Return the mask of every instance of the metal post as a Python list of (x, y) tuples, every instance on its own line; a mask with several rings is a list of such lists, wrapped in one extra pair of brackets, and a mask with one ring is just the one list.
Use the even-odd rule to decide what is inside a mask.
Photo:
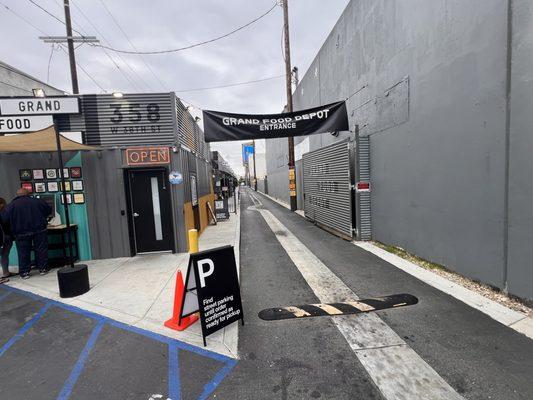
[(254, 175), (254, 190), (257, 191), (257, 183), (256, 164), (256, 152), (255, 141), (254, 139), (252, 143), (253, 145), (253, 157)]
[(68, 251), (68, 263), (72, 269), (74, 267), (72, 243), (71, 233), (70, 228), (70, 224), (69, 207), (67, 199), (66, 183), (64, 173), (64, 165), (63, 161), (61, 145), (60, 140), (60, 135), (57, 123), (54, 118), (54, 126), (56, 138), (56, 142), (59, 165), (60, 171), (60, 175), (62, 187), (62, 193), (65, 215), (65, 219), (67, 235)]
[(77, 74), (76, 63), (75, 59), (74, 42), (72, 38), (72, 28), (71, 21), (69, 0), (64, 0), (64, 7), (65, 17), (66, 31), (68, 39), (67, 41), (68, 45), (68, 50), (69, 56), (72, 87), (73, 94), (79, 94), (78, 79)]
[[(286, 76), (287, 112), (293, 112), (292, 86), (292, 77), (291, 66), (290, 51), (289, 28), (288, 0), (283, 0), (284, 28), (284, 52)], [(297, 207), (296, 180), (295, 177), (295, 166), (294, 143), (294, 137), (288, 137), (288, 155), (289, 179), (290, 205), (291, 211), (296, 211)]]

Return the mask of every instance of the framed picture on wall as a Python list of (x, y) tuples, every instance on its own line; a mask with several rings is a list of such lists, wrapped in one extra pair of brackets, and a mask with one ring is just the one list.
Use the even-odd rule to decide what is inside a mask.
[(70, 177), (74, 179), (78, 179), (82, 177), (82, 171), (81, 167), (71, 167), (70, 170)]
[(74, 204), (84, 204), (85, 202), (85, 198), (83, 193), (76, 193), (73, 195), (74, 199)]
[(44, 170), (42, 169), (34, 169), (32, 172), (34, 181), (35, 180), (43, 180), (44, 178)]
[(83, 191), (83, 181), (79, 180), (75, 180), (77, 181), (72, 181), (72, 187), (73, 191)]
[(57, 179), (57, 170), (55, 169), (46, 169), (45, 171), (46, 175), (46, 179)]
[(32, 173), (31, 169), (23, 169), (19, 170), (19, 177), (21, 181), (31, 181), (32, 179)]
[[(70, 194), (66, 194), (67, 202), (68, 204), (72, 204), (72, 195)], [(63, 195), (60, 195), (61, 203), (62, 204), (64, 204)]]
[(59, 191), (59, 187), (57, 182), (47, 182), (47, 183), (48, 192), (57, 192)]
[[(68, 192), (72, 191), (71, 190), (71, 182), (69, 181), (65, 181), (65, 190)], [(62, 191), (63, 189), (63, 187), (62, 182), (59, 182), (59, 190)]]
[(21, 184), (21, 188), (25, 189), (29, 191), (29, 193), (33, 193), (33, 184), (30, 182), (24, 182), (22, 183)]
[(42, 193), (46, 192), (46, 184), (43, 182), (36, 182), (35, 185), (35, 192), (38, 193)]
[[(64, 178), (69, 178), (70, 174), (69, 175), (69, 170), (68, 168), (64, 168), (63, 171)], [(58, 170), (58, 177), (61, 177), (61, 172), (58, 168), (57, 172)]]

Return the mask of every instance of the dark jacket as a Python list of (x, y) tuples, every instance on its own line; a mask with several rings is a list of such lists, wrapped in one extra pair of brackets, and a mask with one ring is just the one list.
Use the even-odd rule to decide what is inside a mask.
[(51, 207), (43, 200), (27, 196), (18, 196), (9, 204), (5, 208), (1, 214), (1, 218), (3, 222), (8, 224), (11, 230), (12, 234), (16, 237), (21, 235), (38, 233), (46, 230), (47, 224), (47, 218), (52, 211)]
[(8, 236), (12, 236), (11, 229), (10, 231), (9, 225), (6, 221), (5, 223), (0, 217), (0, 247), (2, 246), (7, 235)]

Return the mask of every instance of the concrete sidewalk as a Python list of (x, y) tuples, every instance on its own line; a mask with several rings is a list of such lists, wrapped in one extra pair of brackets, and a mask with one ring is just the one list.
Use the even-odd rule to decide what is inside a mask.
[[(130, 258), (122, 258), (88, 261), (89, 271), (91, 290), (85, 294), (72, 299), (63, 299), (59, 297), (56, 270), (52, 270), (47, 276), (40, 276), (34, 272), (29, 280), (24, 281), (14, 276), (7, 285), (108, 317), (117, 321), (157, 333), (194, 345), (203, 347), (200, 323), (197, 322), (182, 332), (174, 331), (163, 326), (164, 322), (172, 316), (174, 292), (177, 271), (181, 270), (184, 280), (188, 261), (188, 253), (164, 254), (142, 255)], [(200, 251), (224, 245), (234, 245), (237, 264), (239, 267), (240, 233), (240, 214), (232, 214), (229, 220), (220, 222), (215, 226), (209, 226), (200, 237), (199, 243)], [(238, 332), (237, 323), (226, 328), (207, 338), (207, 348), (212, 351), (232, 357), (237, 359), (237, 348)]]

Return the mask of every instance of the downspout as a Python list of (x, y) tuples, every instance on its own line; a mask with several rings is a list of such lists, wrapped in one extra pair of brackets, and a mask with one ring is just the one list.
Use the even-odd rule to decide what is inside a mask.
[(513, 42), (512, 38), (513, 32), (513, 0), (507, 0), (507, 43), (506, 66), (506, 106), (505, 129), (505, 144), (504, 199), (503, 232), (503, 291), (508, 294), (508, 276), (509, 254), (509, 202), (510, 180), (510, 136), (511, 114), (511, 94), (512, 72), (512, 48)]

